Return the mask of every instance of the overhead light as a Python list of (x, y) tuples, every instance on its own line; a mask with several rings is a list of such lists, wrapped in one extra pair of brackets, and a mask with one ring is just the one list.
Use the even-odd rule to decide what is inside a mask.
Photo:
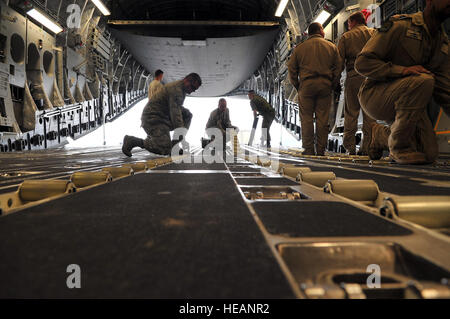
[(39, 11), (35, 9), (31, 9), (26, 13), (38, 22), (40, 23), (56, 34), (62, 32), (63, 28), (56, 23), (51, 20), (45, 15)]
[(318, 23), (322, 24), (328, 20), (328, 19), (331, 15), (332, 14), (326, 11), (327, 10), (322, 10), (319, 15), (318, 15), (314, 21), (314, 22), (318, 22)]
[(94, 4), (101, 12), (102, 14), (106, 16), (110, 15), (110, 12), (107, 7), (103, 4), (101, 0), (91, 0)]
[(277, 17), (281, 17), (287, 5), (288, 1), (289, 0), (281, 0), (276, 11), (275, 16)]

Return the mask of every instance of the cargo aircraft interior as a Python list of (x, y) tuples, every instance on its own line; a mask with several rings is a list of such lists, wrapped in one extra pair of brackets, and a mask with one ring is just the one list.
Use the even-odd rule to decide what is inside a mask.
[[(435, 162), (422, 165), (401, 165), (390, 158), (388, 149), (378, 160), (362, 154), (363, 132), (363, 112), (358, 117), (355, 154), (349, 154), (344, 147), (345, 97), (346, 70), (342, 71), (338, 90), (332, 94), (325, 154), (304, 154), (298, 89), (289, 80), (288, 62), (297, 46), (308, 39), (308, 26), (315, 21), (322, 24), (325, 39), (336, 45), (349, 28), (348, 17), (359, 10), (365, 13), (367, 26), (381, 31), (392, 16), (423, 11), (427, 2), (446, 0), (43, 0), (0, 0), (0, 298), (276, 299), (450, 299), (450, 118), (437, 100), (430, 101), (427, 110), (440, 152)], [(109, 129), (120, 136), (120, 143), (111, 146), (104, 141), (105, 128), (121, 122), (146, 136), (140, 122), (141, 111), (149, 100), (149, 88), (158, 69), (164, 72), (163, 85), (184, 79), (189, 73), (199, 74), (202, 84), (184, 100), (193, 116), (188, 150), (163, 155), (136, 148), (128, 158), (120, 144), (126, 133), (123, 128)], [(203, 145), (204, 129), (210, 111), (216, 109), (221, 97), (227, 101), (232, 121), (241, 131), (233, 133), (222, 154)], [(253, 91), (274, 107), (271, 148), (258, 140), (262, 119), (254, 122), (248, 93)], [(95, 136), (96, 145), (71, 148), (71, 144)], [(443, 22), (443, 32), (450, 33), (450, 18)], [(139, 114), (131, 121), (127, 116), (139, 108)], [(212, 108), (202, 108), (207, 101)]]

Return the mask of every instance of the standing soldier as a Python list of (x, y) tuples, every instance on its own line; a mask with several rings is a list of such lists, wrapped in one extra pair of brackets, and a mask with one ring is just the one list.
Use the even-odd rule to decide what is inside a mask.
[(162, 80), (164, 75), (164, 72), (161, 70), (157, 70), (155, 73), (155, 77), (153, 81), (150, 83), (148, 91), (148, 96), (149, 100), (160, 90), (163, 88)]
[(182, 80), (173, 82), (166, 85), (149, 101), (145, 107), (141, 118), (142, 126), (148, 135), (145, 140), (131, 136), (125, 135), (123, 142), (122, 150), (125, 155), (132, 157), (131, 150), (135, 147), (139, 147), (144, 148), (153, 153), (163, 155), (170, 155), (173, 145), (182, 142), (183, 138), (175, 141), (171, 141), (170, 132), (178, 128), (189, 128), (192, 116), (188, 109), (184, 108), (183, 105), (186, 95), (196, 91), (201, 86), (202, 82), (200, 76), (195, 73), (191, 73)]
[(266, 141), (266, 147), (269, 148), (271, 147), (271, 143), (270, 128), (275, 117), (275, 110), (264, 98), (260, 96), (255, 94), (254, 90), (251, 90), (247, 93), (250, 100), (250, 104), (254, 114), (254, 118), (261, 114), (263, 116), (262, 131), (262, 142)]
[(424, 12), (394, 16), (382, 25), (378, 32), (369, 40), (355, 62), (355, 68), (361, 74), (367, 77), (358, 93), (362, 108), (373, 118), (392, 123), (389, 134), (372, 135), (372, 139), (369, 148), (369, 156), (373, 159), (381, 158), (384, 147), (388, 146), (391, 158), (400, 164), (420, 164), (434, 162), (438, 155), (438, 146), (432, 124), (427, 114), (427, 106), (432, 97), (450, 115), (450, 68), (449, 41), (441, 24), (450, 16), (450, 0), (427, 0)]
[[(345, 109), (344, 132), (344, 137), (343, 144), (348, 153), (351, 155), (356, 155), (356, 144), (355, 137), (357, 129), (358, 119), (361, 107), (358, 98), (358, 93), (364, 78), (355, 71), (354, 64), (357, 56), (376, 30), (367, 28), (365, 18), (362, 12), (354, 12), (348, 19), (348, 25), (349, 31), (343, 34), (338, 44), (338, 48), (341, 58), (345, 64), (347, 74), (345, 84)], [(363, 142), (360, 151), (360, 155), (367, 155), (370, 141), (372, 126), (375, 121), (362, 110), (363, 118)]]
[[(299, 91), (299, 106), (301, 122), (302, 141), (305, 155), (324, 155), (328, 137), (329, 129), (328, 122), (332, 99), (332, 90), (338, 86), (341, 70), (341, 61), (337, 47), (332, 43), (324, 39), (325, 35), (321, 23), (312, 23), (308, 28), (308, 39), (296, 47), (288, 63), (290, 83)], [(315, 152), (313, 116), (314, 112), (316, 116), (316, 129), (317, 143), (316, 147), (317, 153)]]

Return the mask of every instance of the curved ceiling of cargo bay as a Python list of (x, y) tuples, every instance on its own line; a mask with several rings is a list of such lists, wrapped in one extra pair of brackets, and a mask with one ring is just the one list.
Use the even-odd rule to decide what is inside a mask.
[(262, 32), (251, 36), (227, 38), (210, 38), (200, 41), (184, 41), (180, 38), (152, 37), (131, 34), (125, 31), (114, 31), (115, 36), (121, 41), (139, 62), (151, 72), (161, 68), (165, 73), (165, 83), (180, 79), (192, 72), (198, 73), (202, 77), (203, 85), (193, 96), (219, 96), (224, 95), (236, 88), (252, 74), (261, 64), (271, 45), (277, 31)]
[[(218, 0), (200, 0), (190, 1), (170, 0), (136, 1), (132, 0), (122, 1), (110, 2), (112, 14), (109, 20), (128, 20), (131, 24), (117, 25), (110, 25), (114, 34), (142, 65), (151, 72), (161, 68), (165, 73), (165, 83), (177, 80), (192, 72), (200, 73), (204, 84), (193, 96), (217, 96), (224, 95), (235, 89), (244, 81), (260, 66), (272, 44), (278, 29), (274, 27), (260, 26), (241, 26), (232, 24), (228, 26), (202, 25), (201, 21), (218, 22), (222, 21), (235, 22), (249, 21), (254, 22), (275, 22), (274, 12), (279, 1), (269, 0), (245, 0), (240, 1)], [(164, 21), (162, 25), (155, 24), (143, 25), (133, 25), (132, 21), (143, 21), (141, 20)], [(173, 25), (170, 21), (199, 22), (199, 25)]]

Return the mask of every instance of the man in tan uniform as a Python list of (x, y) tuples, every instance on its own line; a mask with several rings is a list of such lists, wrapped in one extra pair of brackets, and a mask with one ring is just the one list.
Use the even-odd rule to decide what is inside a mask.
[(379, 30), (367, 43), (355, 62), (355, 68), (361, 74), (367, 77), (360, 90), (359, 97), (362, 108), (373, 118), (386, 121), (392, 124), (389, 131), (378, 125), (374, 125), (374, 131), (378, 130), (384, 134), (373, 136), (369, 149), (369, 156), (374, 159), (381, 157), (383, 148), (388, 146), (391, 158), (400, 164), (420, 164), (434, 162), (438, 155), (438, 148), (434, 131), (430, 120), (427, 114), (427, 105), (433, 97), (446, 113), (450, 115), (450, 68), (449, 41), (441, 25), (450, 15), (450, 0), (427, 0), (425, 11), (412, 14), (395, 16), (385, 23)]
[[(308, 29), (309, 38), (296, 47), (288, 63), (289, 77), (292, 84), (299, 92), (299, 106), (301, 122), (302, 141), (305, 155), (323, 155), (327, 144), (329, 130), (328, 121), (332, 98), (332, 90), (337, 87), (341, 71), (341, 61), (337, 47), (332, 43), (324, 39), (324, 32), (321, 23), (312, 23)], [(316, 134), (317, 140), (316, 153), (314, 149), (314, 135), (313, 116), (314, 112), (316, 116)]]
[[(345, 107), (344, 130), (344, 137), (343, 144), (349, 155), (356, 155), (356, 144), (355, 137), (357, 130), (358, 119), (361, 107), (358, 98), (358, 94), (360, 87), (365, 79), (355, 71), (354, 64), (356, 57), (361, 51), (364, 46), (371, 37), (375, 30), (371, 29), (366, 26), (365, 18), (362, 12), (354, 12), (348, 19), (348, 23), (349, 31), (343, 34), (338, 44), (338, 48), (341, 58), (345, 64), (347, 75), (345, 83)], [(363, 142), (360, 151), (361, 155), (367, 155), (370, 140), (372, 125), (376, 122), (362, 110), (363, 118)]]

